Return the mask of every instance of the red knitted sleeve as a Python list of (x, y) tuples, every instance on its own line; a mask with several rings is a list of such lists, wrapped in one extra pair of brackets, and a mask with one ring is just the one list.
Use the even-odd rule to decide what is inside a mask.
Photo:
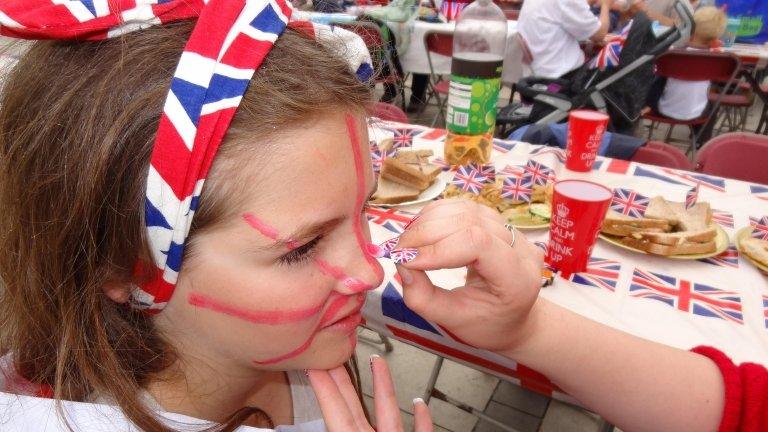
[(768, 431), (768, 370), (763, 366), (751, 363), (747, 363), (737, 366), (723, 353), (713, 348), (701, 346), (691, 351), (707, 357), (713, 361), (721, 371), (725, 386), (725, 404), (721, 422), (718, 432), (751, 432)]

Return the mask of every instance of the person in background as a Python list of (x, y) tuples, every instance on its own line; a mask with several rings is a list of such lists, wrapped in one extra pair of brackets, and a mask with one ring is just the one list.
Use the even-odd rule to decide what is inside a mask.
[[(674, 79), (658, 78), (651, 90), (648, 99), (648, 104), (655, 112), (664, 116), (679, 120), (690, 120), (701, 116), (707, 107), (709, 101), (708, 97), (710, 85), (710, 81), (682, 81)], [(686, 49), (695, 50), (709, 50), (712, 46), (724, 33), (727, 21), (725, 13), (721, 10), (713, 6), (706, 6), (698, 9), (694, 14), (695, 29)], [(711, 132), (704, 132), (701, 142), (705, 142)]]
[(586, 0), (538, 0), (523, 3), (518, 22), (518, 32), (531, 53), (531, 67), (534, 75), (549, 78), (562, 78), (579, 68), (585, 62), (585, 56), (580, 47), (580, 42), (590, 40), (594, 42), (601, 42), (607, 34), (610, 26), (610, 11), (613, 0), (600, 0), (600, 14), (597, 18), (590, 9), (590, 3)]

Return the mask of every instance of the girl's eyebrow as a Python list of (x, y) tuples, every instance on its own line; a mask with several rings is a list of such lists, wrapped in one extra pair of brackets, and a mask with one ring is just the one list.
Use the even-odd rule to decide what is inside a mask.
[(279, 237), (269, 244), (264, 246), (259, 247), (259, 249), (272, 251), (277, 250), (291, 250), (297, 248), (307, 241), (312, 239), (320, 235), (330, 231), (341, 223), (344, 219), (342, 216), (317, 223), (312, 223), (301, 226), (288, 236), (284, 237)]

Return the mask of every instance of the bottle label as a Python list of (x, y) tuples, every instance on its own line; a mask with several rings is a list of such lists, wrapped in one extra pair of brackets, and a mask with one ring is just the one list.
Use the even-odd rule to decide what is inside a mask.
[(496, 107), (500, 90), (500, 78), (503, 59), (496, 61), (470, 61), (454, 57), (453, 61), (448, 100), (446, 121), (448, 130), (455, 133), (465, 135), (481, 135), (493, 130), (496, 119)]

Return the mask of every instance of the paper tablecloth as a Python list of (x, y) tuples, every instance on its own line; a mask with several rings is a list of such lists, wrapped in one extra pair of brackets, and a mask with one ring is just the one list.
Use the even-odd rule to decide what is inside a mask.
[[(686, 350), (699, 345), (715, 346), (739, 363), (750, 361), (768, 366), (768, 278), (737, 252), (733, 242), (736, 230), (749, 225), (749, 218), (768, 214), (768, 186), (599, 157), (592, 173), (575, 173), (565, 170), (563, 150), (519, 142), (494, 140), (493, 161), (498, 171), (509, 165), (523, 165), (532, 158), (554, 169), (559, 179), (574, 178), (588, 179), (608, 186), (630, 188), (649, 196), (662, 195), (669, 200), (684, 201), (686, 192), (696, 183), (700, 184), (699, 200), (709, 202), (714, 210), (714, 218), (730, 236), (730, 248), (718, 257), (703, 260), (685, 261), (635, 253), (598, 240), (587, 272), (574, 275), (568, 280), (557, 278), (554, 285), (541, 291), (542, 297), (596, 321), (644, 338)], [(392, 337), (492, 374), (532, 390), (570, 402), (578, 403), (559, 390), (545, 377), (525, 366), (490, 352), (473, 348), (459, 342), (446, 330), (421, 318), (405, 306), (394, 267), (389, 261), (382, 261), (386, 275), (384, 284), (370, 293), (363, 313), (366, 326)], [(417, 149), (432, 149), (437, 157), (441, 156), (445, 130), (373, 120), (369, 126), (369, 139), (378, 141), (392, 137)], [(367, 213), (374, 242), (384, 241), (402, 232), (404, 226), (422, 206), (396, 209), (370, 208)], [(430, 273), (434, 283), (445, 288), (461, 286), (464, 282), (464, 270), (444, 270)], [(546, 242), (548, 234), (547, 230), (525, 232), (528, 240)], [(448, 171), (441, 174), (448, 180), (453, 174)]]

